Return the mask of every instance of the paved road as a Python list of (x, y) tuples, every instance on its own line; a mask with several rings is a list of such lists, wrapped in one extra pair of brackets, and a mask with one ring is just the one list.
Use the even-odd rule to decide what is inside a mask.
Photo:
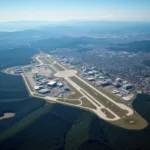
[(124, 110), (127, 110), (129, 112), (125, 115), (129, 116), (132, 115), (134, 111), (130, 108), (124, 104), (118, 103), (114, 101), (114, 100), (103, 93), (99, 90), (98, 90), (87, 82), (78, 76), (76, 74), (75, 77), (79, 79), (81, 81), (87, 85), (92, 89), (96, 91), (98, 93), (104, 97), (108, 100), (110, 101), (119, 107)]
[[(70, 71), (70, 70), (65, 69), (65, 71), (61, 71), (56, 74), (56, 76), (65, 77), (63, 78), (67, 77), (65, 78), (69, 77), (74, 76), (84, 83), (92, 89), (96, 91), (98, 93), (104, 97), (108, 100), (112, 102), (114, 104), (122, 109), (127, 111), (128, 113), (125, 115), (129, 116), (133, 114), (134, 112), (132, 109), (124, 104), (115, 102), (114, 100), (105, 94), (101, 92), (101, 91), (97, 89), (87, 82), (75, 74), (77, 74), (77, 71), (75, 70)], [(59, 65), (62, 67), (63, 67), (60, 63)]]
[[(69, 78), (67, 77), (63, 78), (70, 84), (83, 95), (84, 95), (84, 97), (90, 101), (96, 108), (96, 110), (93, 109), (93, 110), (99, 117), (104, 119), (105, 120), (114, 121), (120, 119), (120, 117), (114, 113), (109, 109), (107, 108), (93, 97), (87, 92), (79, 86)], [(112, 115), (113, 113), (114, 118), (111, 118), (111, 119), (106, 116), (101, 110), (103, 108), (104, 108), (108, 110)]]
[[(57, 77), (61, 77), (63, 78), (70, 84), (79, 92), (90, 102), (96, 107), (96, 109), (88, 108), (88, 109), (93, 111), (101, 118), (105, 120), (111, 121), (115, 121), (121, 119), (121, 118), (108, 108), (102, 104), (96, 99), (87, 92), (73, 81), (69, 78), (71, 77), (75, 77), (79, 79), (80, 81), (84, 83), (92, 89), (104, 97), (109, 101), (110, 101), (115, 105), (119, 107), (124, 110), (127, 110), (128, 113), (126, 114), (127, 116), (132, 115), (134, 111), (132, 109), (125, 105), (120, 103), (115, 102), (112, 98), (108, 97), (108, 96), (97, 89), (84, 80), (78, 76), (77, 75), (77, 71), (75, 70), (69, 70), (67, 69), (59, 63), (57, 62), (64, 70), (65, 71), (60, 71), (52, 64), (46, 64), (53, 68), (56, 72), (56, 74), (53, 74)], [(29, 91), (32, 96), (37, 97), (35, 92), (32, 92), (27, 82), (24, 74), (22, 74), (23, 77)], [(108, 118), (104, 112), (102, 112), (102, 109), (106, 109), (109, 112), (115, 117), (112, 118)], [(47, 101), (51, 101), (58, 102), (57, 98), (47, 96), (43, 98), (47, 100)], [(40, 64), (41, 65), (45, 64), (41, 61), (39, 56), (36, 57), (36, 58)], [(64, 102), (59, 102), (59, 103), (63, 103), (63, 104), (68, 105), (77, 106), (73, 104), (68, 104)], [(54, 60), (55, 61), (50, 55), (45, 55), (48, 57)], [(84, 108), (86, 107), (81, 106), (81, 104), (77, 107)], [(81, 102), (81, 97), (80, 100)]]

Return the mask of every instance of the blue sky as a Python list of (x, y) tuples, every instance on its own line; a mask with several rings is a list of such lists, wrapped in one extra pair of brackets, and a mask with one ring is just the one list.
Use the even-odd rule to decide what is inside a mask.
[(0, 21), (4, 21), (25, 20), (45, 20), (54, 21), (75, 20), (105, 20), (126, 21), (150, 21), (150, 0), (0, 0)]

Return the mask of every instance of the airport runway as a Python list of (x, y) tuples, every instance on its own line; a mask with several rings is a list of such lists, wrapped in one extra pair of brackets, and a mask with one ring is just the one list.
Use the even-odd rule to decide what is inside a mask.
[[(105, 120), (111, 121), (115, 121), (121, 119), (116, 113), (111, 110), (106, 106), (105, 106), (96, 99), (85, 90), (82, 88), (76, 83), (69, 78), (71, 77), (75, 77), (83, 83), (85, 84), (93, 90), (100, 94), (101, 95), (109, 101), (123, 110), (127, 110), (125, 111), (129, 112), (125, 115), (129, 116), (133, 114), (134, 112), (132, 109), (125, 105), (120, 103), (115, 102), (114, 100), (106, 95), (84, 80), (77, 75), (77, 71), (75, 70), (69, 70), (67, 69), (59, 63), (54, 60), (51, 55), (47, 55), (44, 57), (47, 57), (54, 61), (62, 68), (65, 70), (63, 71), (59, 71), (59, 69), (55, 67), (52, 63), (50, 64), (43, 63), (40, 59), (39, 54), (36, 58), (39, 63), (41, 63), (38, 65), (48, 65), (54, 69), (56, 73), (53, 75), (57, 77), (63, 78), (70, 84), (79, 92), (91, 103), (96, 107), (96, 109), (88, 108), (87, 109), (92, 110), (96, 115)], [(38, 97), (35, 92), (32, 91), (29, 86), (26, 78), (25, 79), (25, 74), (22, 74), (23, 78), (28, 89), (31, 95), (35, 97)], [(42, 98), (46, 99), (48, 101), (53, 101), (58, 103), (57, 99), (58, 98), (53, 97), (49, 97), (47, 96)], [(101, 110), (104, 109), (108, 111), (108, 112), (114, 116), (113, 118), (108, 118), (104, 112)], [(63, 103), (67, 105), (70, 105), (82, 108), (86, 109), (85, 108), (86, 107), (81, 106), (81, 103), (79, 106), (72, 104), (68, 104), (64, 102), (59, 102), (59, 103)]]

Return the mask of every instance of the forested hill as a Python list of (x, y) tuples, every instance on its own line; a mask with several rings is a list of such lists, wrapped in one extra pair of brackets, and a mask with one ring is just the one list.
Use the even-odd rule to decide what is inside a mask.
[(18, 66), (19, 64), (19, 66), (22, 65), (26, 65), (30, 63), (31, 59), (31, 57), (35, 54), (39, 52), (31, 48), (25, 47), (19, 47), (21, 48), (16, 48), (5, 50), (0, 51), (0, 70), (10, 67)]
[(94, 45), (105, 44), (109, 42), (105, 39), (103, 39), (87, 37), (81, 36), (83, 37), (66, 37), (54, 38), (50, 38), (37, 41), (32, 42), (31, 45), (33, 48), (38, 49), (42, 49), (47, 50), (59, 48), (78, 48), (82, 45), (87, 45), (92, 44)]
[(118, 51), (122, 51), (137, 52), (141, 51), (144, 52), (150, 52), (150, 40), (145, 40), (143, 41), (136, 41), (131, 43), (125, 44), (114, 45), (114, 46), (107, 48), (110, 50)]

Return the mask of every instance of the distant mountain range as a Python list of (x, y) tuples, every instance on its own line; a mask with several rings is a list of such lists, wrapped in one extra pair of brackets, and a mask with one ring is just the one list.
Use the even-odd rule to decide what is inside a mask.
[(16, 21), (4, 22), (0, 22), (0, 31), (16, 31), (34, 29), (42, 29), (52, 27), (71, 27), (79, 29), (79, 28), (85, 31), (85, 30), (91, 32), (102, 33), (108, 31), (108, 32), (112, 32), (114, 31), (119, 33), (130, 32), (150, 32), (150, 22), (131, 22), (119, 21), (121, 22), (113, 21), (104, 21), (96, 20), (92, 21), (84, 20), (74, 20), (59, 22), (41, 21), (25, 21), (21, 20), (23, 21)]
[[(78, 48), (79, 45), (86, 45), (90, 44), (97, 45), (102, 44), (106, 46), (107, 45), (109, 50), (122, 51), (141, 51), (150, 52), (150, 41), (145, 39), (150, 39), (150, 22), (126, 22), (104, 21), (77, 21), (52, 22), (46, 21), (22, 21), (4, 22), (0, 22), (0, 50), (6, 49), (10, 49), (13, 47), (18, 47), (18, 45), (26, 45), (30, 44), (35, 48), (47, 49), (64, 48), (64, 47), (71, 48)], [(138, 42), (132, 42), (136, 40)], [(121, 44), (123, 43), (129, 43), (127, 44)]]

